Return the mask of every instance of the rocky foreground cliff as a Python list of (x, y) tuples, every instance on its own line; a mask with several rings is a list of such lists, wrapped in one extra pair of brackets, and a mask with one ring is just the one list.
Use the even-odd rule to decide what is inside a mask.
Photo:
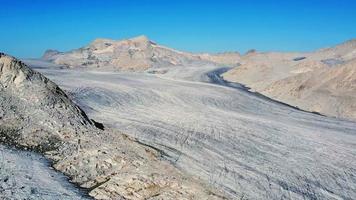
[(72, 103), (66, 95), (58, 86), (48, 79), (24, 65), (22, 62), (4, 54), (0, 54), (0, 120), (0, 132), (2, 141), (7, 143), (39, 150), (40, 151), (46, 151), (58, 148), (62, 141), (72, 142), (74, 137), (88, 130), (94, 128), (94, 124), (79, 107)]
[[(102, 130), (100, 124), (89, 119), (83, 111), (71, 101), (65, 93), (54, 83), (39, 73), (34, 71), (18, 60), (10, 56), (0, 53), (0, 141), (4, 144), (30, 150), (35, 150), (42, 153), (54, 162), (53, 167), (71, 178), (71, 181), (89, 190), (89, 194), (96, 199), (224, 199), (221, 194), (203, 183), (183, 174), (169, 163), (161, 159), (160, 152), (150, 147), (137, 143), (135, 139), (116, 131)], [(31, 195), (31, 191), (23, 194), (25, 199)], [(2, 170), (1, 176), (7, 172)], [(66, 199), (72, 199), (68, 195)]]

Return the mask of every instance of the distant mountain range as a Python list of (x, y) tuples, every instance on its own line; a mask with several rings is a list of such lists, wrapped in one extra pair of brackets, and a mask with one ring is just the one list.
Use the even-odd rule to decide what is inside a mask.
[(149, 39), (145, 36), (141, 36), (130, 39), (117, 41), (108, 39), (97, 39), (95, 40), (87, 46), (67, 52), (61, 52), (54, 50), (47, 50), (44, 54), (42, 58), (60, 65), (76, 68), (80, 67), (85, 68), (110, 68), (118, 70), (131, 71), (143, 71), (148, 69), (157, 67), (180, 66), (203, 64), (217, 64), (235, 65), (238, 61), (240, 57), (239, 53), (204, 54), (194, 54), (186, 52), (183, 52), (159, 45)]

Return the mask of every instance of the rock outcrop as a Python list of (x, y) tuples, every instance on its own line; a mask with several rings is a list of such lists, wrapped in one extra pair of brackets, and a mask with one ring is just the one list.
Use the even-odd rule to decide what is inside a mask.
[(77, 133), (89, 129), (94, 128), (94, 125), (80, 108), (71, 102), (65, 93), (54, 83), (39, 73), (32, 70), (20, 61), (10, 56), (4, 54), (0, 54), (0, 128), (1, 140), (8, 143), (14, 143), (23, 147), (36, 148), (39, 150), (50, 150), (56, 148), (61, 143), (58, 141), (69, 141), (75, 138)]

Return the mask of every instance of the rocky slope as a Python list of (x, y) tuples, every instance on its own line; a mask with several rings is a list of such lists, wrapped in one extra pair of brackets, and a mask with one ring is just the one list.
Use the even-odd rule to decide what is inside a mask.
[[(203, 183), (183, 174), (169, 163), (161, 159), (161, 153), (157, 150), (139, 143), (134, 139), (116, 131), (107, 130), (103, 131), (95, 127), (96, 123), (89, 119), (81, 109), (73, 103), (57, 85), (39, 73), (34, 71), (21, 62), (10, 56), (0, 53), (0, 139), (2, 143), (28, 149), (33, 149), (41, 152), (54, 162), (54, 168), (71, 177), (71, 181), (89, 190), (91, 196), (97, 199), (223, 199), (220, 194)], [(29, 198), (29, 193), (24, 192), (20, 198)], [(1, 176), (6, 175), (7, 171), (1, 171)]]
[(342, 64), (331, 67), (323, 67), (309, 72), (303, 73), (280, 80), (277, 81), (268, 86), (262, 93), (276, 99), (308, 110), (333, 116), (356, 120), (356, 60), (352, 60)]
[(261, 93), (267, 96), (301, 108), (305, 110), (319, 112), (326, 115), (356, 120), (355, 96), (356, 92), (354, 87), (356, 76), (355, 72), (356, 44), (356, 40), (351, 40), (337, 46), (307, 53), (256, 53), (246, 55), (241, 58), (241, 66), (233, 69), (223, 75), (227, 80), (244, 84), (253, 90)]
[(0, 54), (0, 120), (0, 133), (3, 141), (10, 143), (14, 143), (23, 147), (35, 148), (42, 151), (51, 150), (57, 148), (61, 141), (71, 141), (78, 133), (94, 127), (93, 123), (88, 118), (80, 108), (72, 103), (63, 91), (54, 83), (37, 72), (30, 69), (20, 61), (4, 54)]

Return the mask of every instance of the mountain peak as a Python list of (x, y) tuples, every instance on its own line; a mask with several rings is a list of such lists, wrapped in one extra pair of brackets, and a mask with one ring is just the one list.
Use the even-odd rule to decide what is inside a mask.
[(47, 49), (49, 50), (46, 50), (42, 57), (42, 59), (47, 60), (49, 60), (56, 55), (60, 54), (61, 52), (57, 50), (51, 49)]
[(150, 41), (148, 37), (145, 35), (140, 35), (136, 37), (130, 39), (131, 41), (144, 42), (149, 42)]
[[(11, 86), (19, 87), (26, 79), (30, 74), (32, 74), (31, 70), (27, 69), (22, 62), (11, 56), (7, 55), (4, 53), (0, 53), (0, 84), (6, 87)], [(8, 77), (12, 77), (11, 79)]]
[(139, 35), (141, 36), (138, 36), (127, 40), (129, 41), (140, 44), (145, 45), (151, 44), (155, 44), (155, 43), (151, 41), (148, 37), (144, 35)]
[(142, 35), (128, 39), (120, 40), (115, 40), (103, 38), (98, 38), (93, 41), (89, 44), (90, 47), (94, 47), (96, 49), (100, 49), (105, 48), (114, 44), (119, 44), (122, 42), (126, 42), (130, 41), (135, 43), (144, 44), (152, 43), (148, 38), (148, 37), (144, 35)]
[(102, 38), (98, 38), (96, 39), (89, 44), (90, 47), (98, 48), (100, 49), (105, 47), (109, 45), (112, 45), (115, 41), (110, 39)]

